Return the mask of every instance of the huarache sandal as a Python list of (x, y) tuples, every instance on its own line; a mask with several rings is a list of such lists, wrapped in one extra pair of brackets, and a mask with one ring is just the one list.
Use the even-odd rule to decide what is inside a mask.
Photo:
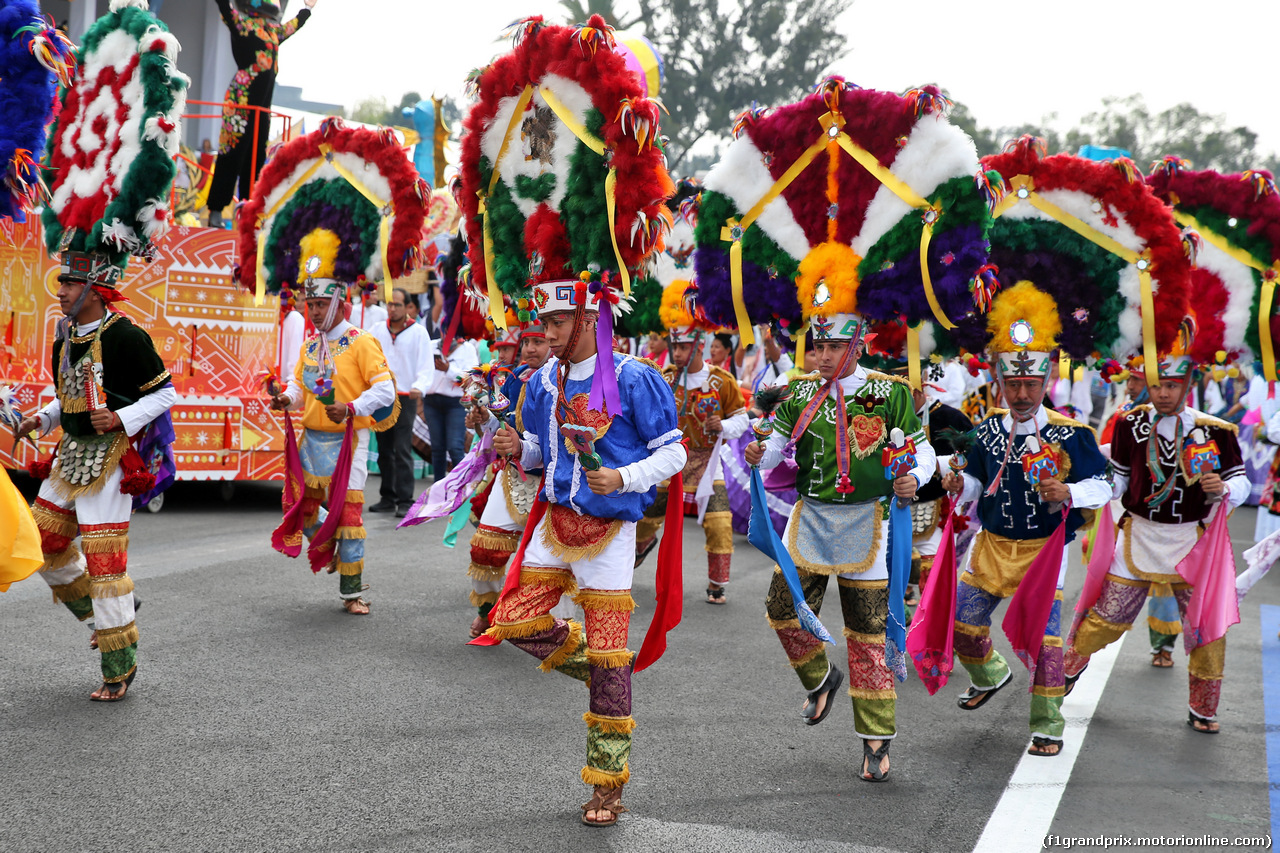
[(657, 538), (656, 536), (645, 542), (640, 544), (639, 548), (635, 557), (634, 568), (639, 568), (649, 554), (657, 545)]
[(117, 702), (123, 700), (130, 686), (136, 677), (137, 672), (136, 668), (121, 682), (108, 683), (104, 682), (101, 688), (90, 695), (90, 701), (103, 702)]
[(1174, 665), (1171, 652), (1167, 649), (1162, 649), (1152, 653), (1151, 667), (1155, 668), (1172, 668)]
[(726, 603), (725, 590), (724, 586), (717, 586), (713, 584), (709, 584), (706, 591), (707, 596), (706, 600), (708, 604), (723, 605)]
[(1076, 683), (1086, 670), (1087, 665), (1074, 675), (1068, 675), (1064, 676), (1064, 697), (1069, 695), (1073, 690)]
[(891, 768), (887, 768), (882, 771), (880, 769), (882, 761), (887, 757), (891, 740), (882, 740), (880, 748), (872, 749), (869, 745), (870, 739), (862, 739), (863, 749), (864, 768), (860, 777), (863, 781), (872, 782), (883, 782), (888, 778)]
[(1194, 730), (1199, 733), (1215, 735), (1219, 733), (1218, 723), (1216, 719), (1205, 719), (1198, 717), (1193, 713), (1189, 712), (1187, 723)]
[(469, 633), (472, 639), (478, 638), (488, 630), (490, 624), (486, 616), (478, 614), (471, 624)]
[(979, 688), (972, 685), (957, 698), (958, 706), (964, 710), (976, 710), (987, 702), (1011, 680), (1011, 672), (998, 684), (989, 688)]
[[(621, 797), (624, 785), (613, 787), (598, 785), (594, 787), (591, 799), (582, 806), (582, 823), (589, 826), (600, 827), (612, 826), (616, 823), (620, 814), (627, 811), (626, 807), (621, 804)], [(596, 812), (596, 818), (588, 819), (587, 813), (592, 811)], [(611, 816), (606, 819), (600, 819), (601, 812), (606, 812)]]
[(354, 615), (369, 615), (371, 603), (365, 600), (361, 596), (353, 599), (343, 599), (343, 606), (347, 613)]
[[(806, 725), (813, 726), (823, 721), (830, 712), (834, 704), (832, 697), (843, 681), (844, 673), (838, 668), (830, 664), (829, 671), (821, 684), (816, 688), (808, 693), (808, 699), (802, 710), (802, 715), (805, 719)], [(819, 700), (825, 696), (825, 700), (821, 712), (817, 711)]]
[(1034, 756), (1045, 757), (1051, 757), (1059, 755), (1062, 751), (1063, 741), (1059, 739), (1050, 738), (1038, 736), (1033, 736), (1031, 746), (1027, 749), (1027, 754)]

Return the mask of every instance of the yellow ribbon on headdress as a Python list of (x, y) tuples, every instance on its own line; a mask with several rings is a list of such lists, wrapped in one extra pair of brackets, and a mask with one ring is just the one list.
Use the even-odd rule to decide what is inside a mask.
[(838, 112), (828, 112), (818, 119), (825, 132), (800, 156), (749, 210), (740, 220), (730, 220), (721, 231), (721, 240), (730, 242), (730, 276), (733, 302), (742, 343), (747, 346), (754, 342), (743, 290), (741, 241), (746, 231), (772, 202), (784, 191), (829, 143), (834, 142), (888, 189), (911, 207), (927, 210), (922, 229), (920, 252), (923, 285), (927, 300), (936, 319), (947, 329), (955, 329), (954, 325), (943, 311), (934, 291), (928, 269), (927, 254), (934, 225), (942, 212), (941, 207), (926, 200), (858, 144), (843, 130), (844, 120)]
[(478, 211), (482, 217), (483, 250), (490, 314), (496, 329), (504, 331), (507, 327), (504, 304), (501, 292), (494, 277), (493, 258), (493, 246), (487, 201), (496, 187), (499, 177), (501, 164), (506, 154), (515, 129), (518, 125), (532, 96), (532, 86), (526, 85), (518, 98), (502, 139), (497, 156), (491, 167), (491, 177), (487, 188), (478, 198)]
[(993, 217), (997, 218), (1019, 201), (1026, 201), (1066, 227), (1109, 252), (1136, 266), (1139, 273), (1143, 339), (1144, 371), (1149, 385), (1153, 387), (1159, 384), (1159, 366), (1155, 340), (1155, 323), (1149, 252), (1137, 253), (1045, 199), (1036, 192), (1032, 178), (1027, 175), (1017, 175), (1008, 179), (1011, 190), (993, 210)]
[[(572, 112), (546, 86), (539, 86), (539, 94), (560, 120), (579, 140), (598, 155), (605, 156), (606, 147), (604, 142), (587, 131), (586, 127), (578, 121)], [(631, 285), (629, 272), (621, 254), (616, 233), (616, 191), (617, 179), (616, 168), (610, 165), (606, 179), (605, 186), (607, 214), (611, 241), (623, 286), (624, 295), (630, 295)]]
[[(314, 162), (298, 179), (294, 181), (276, 202), (262, 217), (258, 224), (259, 231), (265, 222), (275, 216), (279, 211), (296, 193), (303, 185), (307, 183), (326, 162), (325, 158), (321, 157)], [(266, 276), (264, 267), (265, 259), (265, 238), (259, 233), (258, 240), (256, 275), (256, 283), (254, 301), (254, 306), (262, 306), (265, 300), (266, 284)]]
[[(357, 176), (335, 158), (328, 160), (343, 179), (355, 189), (379, 211), (382, 217), (380, 227), (380, 254), (382, 262), (384, 285), (384, 296), (386, 303), (392, 300), (392, 283), (388, 260), (390, 225), (394, 214), (390, 208), (390, 201), (381, 199), (359, 180)], [(320, 150), (327, 159), (333, 151), (328, 144), (320, 144)]]
[(1262, 287), (1259, 298), (1259, 313), (1258, 328), (1262, 362), (1266, 380), (1271, 383), (1277, 380), (1274, 346), (1269, 323), (1276, 279), (1280, 274), (1280, 262), (1267, 266), (1240, 247), (1234, 245), (1223, 236), (1202, 226), (1192, 215), (1175, 210), (1175, 218), (1182, 225), (1193, 228), (1207, 242), (1234, 260), (1262, 274)]
[(920, 332), (921, 322), (914, 325), (908, 325), (906, 335), (907, 351), (908, 378), (912, 388), (916, 390), (922, 390), (922, 378), (920, 368)]

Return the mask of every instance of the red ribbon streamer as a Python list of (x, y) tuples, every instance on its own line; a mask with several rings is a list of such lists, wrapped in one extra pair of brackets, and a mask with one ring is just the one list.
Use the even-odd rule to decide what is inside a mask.
[(1066, 520), (1069, 507), (1064, 507), (1060, 522), (1047, 542), (1031, 563), (1012, 598), (1001, 625), (1016, 654), (1030, 673), (1029, 690), (1034, 689), (1036, 665), (1055, 598), (1065, 544)]
[[(290, 412), (285, 411), (285, 488), (282, 496), (283, 520), (273, 533), (271, 541), (273, 549), (289, 557), (296, 558), (301, 554), (301, 536), (303, 529), (302, 507), (305, 490), (305, 480)], [(287, 544), (288, 539), (293, 539), (295, 544)]]
[(662, 539), (659, 547), (655, 577), (656, 595), (655, 612), (639, 652), (634, 662), (633, 672), (640, 672), (658, 660), (667, 648), (666, 634), (680, 623), (682, 616), (682, 597), (683, 500), (673, 497), (683, 495), (683, 472), (677, 472), (671, 479), (668, 490), (669, 496)]
[(347, 495), (353, 456), (354, 434), (354, 418), (349, 416), (346, 421), (343, 445), (336, 462), (334, 471), (330, 479), (329, 510), (327, 518), (311, 539), (308, 549), (308, 556), (312, 571), (317, 573), (329, 563), (332, 554), (322, 554), (322, 549), (331, 541), (341, 522)]

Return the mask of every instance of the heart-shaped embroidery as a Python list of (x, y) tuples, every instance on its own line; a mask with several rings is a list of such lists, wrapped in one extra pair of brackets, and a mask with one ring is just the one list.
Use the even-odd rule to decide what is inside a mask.
[(886, 438), (886, 430), (884, 420), (879, 416), (858, 414), (851, 419), (850, 426), (854, 438), (853, 449), (856, 456), (860, 459), (865, 458), (879, 448)]
[[(589, 409), (589, 395), (584, 393), (573, 396), (569, 402), (573, 423), (594, 428), (596, 432), (596, 441), (600, 440), (607, 432), (612, 423), (612, 417), (608, 417), (598, 411)], [(566, 437), (564, 441), (567, 451), (576, 455), (576, 449)]]

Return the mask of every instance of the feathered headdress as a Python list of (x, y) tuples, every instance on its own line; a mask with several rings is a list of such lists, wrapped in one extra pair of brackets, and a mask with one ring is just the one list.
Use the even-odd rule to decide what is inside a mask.
[(1273, 329), (1277, 314), (1272, 292), (1280, 276), (1280, 197), (1269, 172), (1251, 171), (1240, 174), (1222, 174), (1211, 170), (1191, 171), (1186, 161), (1168, 156), (1155, 164), (1146, 182), (1173, 208), (1177, 222), (1186, 228), (1187, 245), (1194, 249), (1190, 311), (1196, 325), (1196, 340), (1191, 354), (1199, 364), (1216, 363), (1218, 352), (1241, 359), (1260, 357), (1267, 381), (1276, 380), (1276, 345)]
[(1180, 233), (1170, 211), (1150, 190), (1127, 162), (1098, 162), (1066, 154), (1045, 157), (1043, 143), (1029, 136), (1009, 144), (1003, 153), (985, 158), (982, 164), (1004, 195), (995, 208), (996, 221), (990, 233), (993, 282), (983, 290), (994, 295), (989, 313), (960, 322), (954, 341), (970, 351), (998, 354), (1006, 375), (1040, 375), (1055, 344), (1069, 358), (1082, 361), (1096, 355), (1119, 357), (1147, 348), (1149, 370), (1155, 371), (1156, 351), (1168, 351), (1186, 314), (1190, 269)]
[(687, 282), (693, 278), (694, 231), (702, 188), (700, 182), (692, 178), (684, 178), (676, 183), (676, 194), (666, 203), (673, 216), (673, 225), (665, 240), (665, 247), (649, 259), (633, 286), (631, 312), (620, 319), (618, 326), (621, 333), (630, 336), (639, 336), (651, 333), (665, 334), (673, 327), (666, 323), (660, 315), (664, 299), (664, 290), (677, 280)]
[(776, 321), (795, 338), (811, 319), (817, 335), (838, 338), (855, 325), (852, 315), (880, 322), (904, 319), (913, 326), (932, 318), (949, 327), (973, 310), (969, 282), (986, 260), (986, 235), (991, 223), (988, 202), (974, 177), (980, 166), (972, 140), (944, 118), (945, 100), (933, 86), (900, 95), (858, 88), (837, 77), (824, 80), (812, 96), (774, 111), (751, 110), (735, 126), (735, 139), (707, 177), (698, 216), (696, 266), (705, 309), (714, 322), (736, 322), (746, 343), (752, 339), (751, 324)]
[(47, 122), (54, 107), (57, 82), (70, 85), (75, 70), (74, 47), (63, 34), (42, 18), (37, 0), (0, 0), (0, 115), (5, 116), (0, 126), (0, 217), (24, 223), (25, 214), (48, 200), (48, 190), (41, 176), (37, 161), (45, 148)]
[(392, 130), (345, 127), (340, 119), (330, 117), (314, 132), (285, 143), (261, 172), (249, 200), (238, 213), (238, 278), (243, 287), (254, 290), (258, 303), (267, 291), (291, 299), (293, 289), (306, 275), (305, 265), (311, 256), (302, 250), (302, 239), (319, 229), (336, 237), (331, 279), (346, 285), (356, 284), (371, 289), (382, 279), (389, 299), (392, 280), (406, 275), (425, 263), (421, 241), (431, 189), (420, 178)]
[(147, 0), (111, 0), (109, 12), (90, 27), (74, 57), (82, 73), (70, 86), (59, 91), (62, 107), (50, 134), (42, 171), (51, 198), (42, 215), (48, 251), (93, 255), (95, 268), (102, 269), (101, 259), (122, 269), (130, 255), (154, 258), (154, 242), (167, 231), (170, 220), (170, 192), (176, 171), (173, 159), (179, 148), (180, 126), (189, 79), (177, 69), (178, 41), (148, 9)]
[(488, 331), (488, 309), (487, 298), (476, 292), (467, 258), (467, 243), (461, 236), (455, 235), (451, 242), (449, 252), (439, 263), (442, 307), (440, 323), (443, 334), (442, 351), (447, 352), (455, 338), (477, 339), (485, 337)]
[[(511, 25), (514, 50), (471, 77), (479, 98), (465, 120), (461, 156), (462, 201), (475, 283), (488, 290), (495, 323), (502, 325), (500, 293), (516, 298), (518, 310), (546, 314), (558, 311), (600, 311), (596, 343), (601, 352), (611, 351), (613, 311), (622, 309), (614, 280), (629, 296), (631, 275), (660, 247), (671, 220), (664, 202), (675, 189), (666, 170), (658, 129), (658, 104), (646, 97), (641, 82), (614, 48), (613, 32), (598, 15), (574, 28), (548, 25), (538, 16)], [(600, 360), (591, 405), (597, 407), (602, 392), (615, 412), (618, 407), (611, 372)]]
[(659, 315), (662, 325), (668, 334), (672, 343), (682, 343), (695, 342), (707, 332), (715, 332), (719, 327), (709, 321), (699, 305), (699, 288), (695, 283), (677, 279), (666, 286), (662, 293)]

